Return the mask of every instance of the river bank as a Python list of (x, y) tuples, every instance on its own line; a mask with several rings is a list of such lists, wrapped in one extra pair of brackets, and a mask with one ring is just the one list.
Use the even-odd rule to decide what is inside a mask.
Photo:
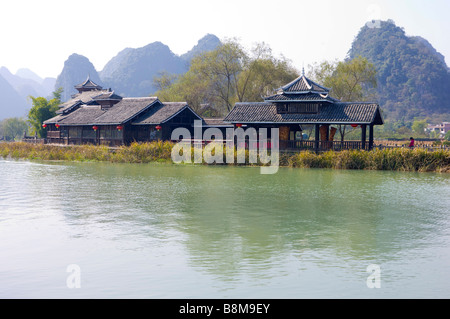
[[(408, 171), (429, 172), (450, 172), (450, 150), (443, 150), (431, 151), (419, 149), (392, 148), (394, 149), (377, 149), (370, 151), (352, 150), (336, 152), (330, 151), (317, 154), (313, 152), (307, 151), (296, 153), (280, 153), (279, 162), (281, 167), (344, 169)], [(92, 161), (118, 163), (146, 163), (159, 162), (172, 163), (171, 153), (174, 143), (158, 141), (149, 143), (134, 143), (130, 145), (116, 148), (110, 148), (106, 146), (84, 145), (74, 145), (66, 146), (42, 144), (32, 144), (20, 142), (6, 143), (0, 143), (0, 157), (16, 159), (62, 161)]]

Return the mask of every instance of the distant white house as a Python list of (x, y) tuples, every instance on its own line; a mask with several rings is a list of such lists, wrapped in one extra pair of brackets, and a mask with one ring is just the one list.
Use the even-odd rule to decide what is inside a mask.
[(433, 125), (431, 124), (426, 128), (425, 129), (426, 132), (434, 132), (439, 133), (439, 136), (442, 137), (449, 131), (450, 131), (450, 122), (442, 122), (441, 124)]

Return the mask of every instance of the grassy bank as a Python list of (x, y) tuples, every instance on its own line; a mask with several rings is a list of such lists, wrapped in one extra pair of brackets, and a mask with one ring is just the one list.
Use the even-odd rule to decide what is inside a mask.
[(450, 150), (445, 150), (429, 151), (421, 149), (416, 149), (412, 150), (403, 148), (392, 149), (374, 150), (369, 152), (365, 151), (355, 150), (336, 152), (331, 151), (318, 154), (310, 152), (302, 152), (288, 157), (286, 165), (290, 167), (317, 168), (344, 169), (388, 170), (395, 171), (443, 172), (450, 172)]
[(20, 142), (10, 143), (0, 143), (0, 157), (18, 159), (41, 160), (66, 161), (101, 161), (121, 163), (132, 163), (167, 162), (171, 161), (171, 152), (173, 144), (169, 142), (160, 142), (147, 143), (143, 144), (139, 143), (134, 143), (129, 146), (124, 146), (116, 148), (110, 148), (106, 146), (84, 145), (76, 145), (64, 146), (40, 144), (32, 144)]
[[(280, 166), (306, 168), (353, 169), (380, 170), (407, 171), (432, 172), (450, 172), (450, 150), (429, 151), (421, 149), (410, 150), (402, 148), (397, 149), (389, 149), (368, 151), (353, 150), (337, 152), (330, 151), (318, 154), (306, 151), (295, 154), (280, 154)], [(112, 149), (105, 146), (82, 145), (76, 146), (37, 145), (19, 142), (15, 143), (0, 143), (0, 157), (18, 159), (42, 160), (79, 161), (97, 161), (119, 163), (129, 163), (172, 162), (171, 154), (173, 143), (160, 141), (149, 143), (134, 143), (130, 145)]]

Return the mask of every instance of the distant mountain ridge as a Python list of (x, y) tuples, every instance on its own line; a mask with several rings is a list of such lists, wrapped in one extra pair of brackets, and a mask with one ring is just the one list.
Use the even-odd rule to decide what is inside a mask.
[(108, 62), (99, 74), (102, 81), (109, 87), (113, 88), (118, 95), (127, 96), (148, 96), (157, 90), (153, 85), (153, 79), (161, 73), (165, 72), (173, 74), (183, 74), (188, 70), (190, 61), (195, 55), (204, 52), (214, 50), (221, 42), (215, 35), (207, 34), (189, 51), (180, 56), (173, 53), (168, 46), (160, 42), (153, 42), (143, 47), (134, 49), (130, 48), (126, 48), (120, 52)]
[(31, 106), (31, 101), (27, 98), (30, 96), (41, 96), (48, 97), (54, 90), (56, 78), (47, 78), (43, 79), (28, 69), (19, 69), (14, 75), (4, 66), (0, 67), (0, 75), (7, 84), (2, 81), (2, 99), (0, 103), (0, 120), (9, 117), (24, 117)]
[(89, 77), (93, 81), (97, 84), (102, 86), (103, 84), (93, 64), (89, 60), (89, 59), (81, 55), (74, 53), (65, 61), (63, 69), (61, 73), (57, 77), (55, 85), (55, 89), (62, 87), (63, 91), (61, 97), (62, 101), (66, 101), (70, 99), (73, 94), (78, 93), (74, 87), (74, 86), (83, 82)]
[(13, 117), (22, 117), (26, 115), (27, 109), (27, 105), (26, 101), (4, 77), (0, 73), (0, 94), (1, 98), (0, 103), (0, 121), (6, 118)]
[(52, 78), (43, 79), (30, 70), (20, 68), (14, 76), (6, 67), (0, 67), (0, 93), (2, 97), (0, 104), (0, 120), (9, 117), (21, 117), (26, 115), (32, 104), (27, 96), (36, 96), (51, 97), (52, 92), (59, 87), (63, 87), (62, 101), (70, 99), (72, 94), (76, 93), (74, 86), (83, 82), (88, 78), (105, 88), (111, 88), (124, 97), (139, 96), (149, 96), (157, 90), (153, 87), (153, 79), (161, 73), (166, 72), (176, 74), (181, 74), (187, 71), (191, 60), (197, 53), (213, 50), (221, 43), (218, 37), (207, 33), (191, 50), (180, 56), (173, 53), (168, 46), (160, 42), (153, 42), (141, 48), (127, 48), (121, 51), (107, 63), (99, 73), (87, 57), (74, 53), (68, 57), (61, 72), (56, 79)]
[(132, 96), (147, 96), (154, 92), (153, 83), (153, 77), (162, 71), (175, 74), (180, 74), (186, 71), (186, 66), (184, 61), (173, 53), (168, 46), (160, 42), (154, 42), (143, 47), (135, 49), (121, 51), (120, 54), (108, 62), (100, 73), (101, 79), (109, 87), (113, 88), (118, 95), (131, 97)]
[[(450, 121), (450, 73), (444, 57), (424, 38), (417, 36), (407, 36), (402, 28), (395, 25), (392, 20), (381, 21), (379, 28), (371, 28), (366, 25), (362, 27), (352, 44), (347, 57), (352, 58), (360, 55), (365, 57), (374, 64), (377, 71), (379, 103), (383, 110), (385, 118), (393, 121), (404, 120), (411, 120), (417, 117), (429, 117), (439, 121)], [(0, 104), (0, 120), (7, 117), (25, 116), (30, 103), (27, 99), (28, 95), (48, 97), (57, 87), (64, 87), (63, 100), (69, 99), (71, 94), (75, 93), (74, 86), (85, 81), (88, 76), (95, 82), (105, 88), (111, 88), (124, 97), (152, 95), (156, 90), (153, 86), (153, 78), (163, 72), (181, 74), (187, 71), (191, 60), (197, 54), (215, 49), (221, 42), (215, 35), (207, 34), (189, 51), (179, 56), (173, 53), (168, 46), (160, 42), (154, 42), (140, 48), (127, 48), (122, 50), (108, 62), (99, 73), (86, 57), (73, 53), (65, 63), (62, 71), (57, 79), (48, 78), (42, 80), (30, 70), (22, 69), (14, 75), (5, 67), (0, 67), (0, 93), (2, 97)]]
[(355, 39), (349, 52), (349, 58), (360, 56), (365, 57), (374, 64), (377, 71), (378, 90), (379, 102), (385, 114), (385, 118), (395, 121), (412, 120), (416, 117), (421, 118), (429, 117), (435, 121), (450, 120), (450, 73), (444, 57), (424, 38), (416, 36), (407, 36), (402, 28), (395, 25), (394, 21), (381, 21), (379, 28), (363, 27)]
[(118, 94), (124, 97), (135, 97), (148, 96), (155, 92), (156, 88), (153, 85), (153, 79), (161, 73), (165, 72), (173, 74), (180, 74), (184, 73), (188, 70), (190, 61), (196, 54), (215, 49), (221, 42), (216, 36), (209, 34), (199, 40), (191, 50), (180, 56), (173, 53), (168, 46), (158, 41), (139, 48), (126, 48), (121, 51), (108, 62), (101, 71), (97, 71), (88, 58), (78, 54), (72, 54), (65, 62), (63, 70), (56, 80), (55, 88), (62, 87), (63, 89), (62, 100), (69, 100), (72, 94), (76, 93), (74, 86), (84, 81), (89, 76), (91, 80), (105, 88), (111, 88)]

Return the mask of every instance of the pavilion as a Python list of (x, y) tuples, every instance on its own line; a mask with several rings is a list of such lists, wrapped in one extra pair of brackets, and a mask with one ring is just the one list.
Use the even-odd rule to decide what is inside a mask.
[[(277, 90), (276, 94), (265, 97), (263, 102), (247, 102), (237, 103), (223, 121), (238, 127), (271, 128), (279, 128), (280, 144), (280, 149), (296, 150), (309, 149), (317, 151), (330, 150), (357, 149), (369, 150), (373, 148), (374, 138), (373, 134), (375, 125), (382, 125), (383, 121), (380, 108), (377, 103), (359, 102), (342, 102), (330, 96), (330, 90), (312, 81), (303, 74)], [(347, 125), (361, 129), (361, 141), (335, 141), (335, 135), (339, 126)], [(304, 130), (305, 126), (314, 126), (314, 140), (304, 139)], [(367, 140), (367, 128), (369, 131)]]

